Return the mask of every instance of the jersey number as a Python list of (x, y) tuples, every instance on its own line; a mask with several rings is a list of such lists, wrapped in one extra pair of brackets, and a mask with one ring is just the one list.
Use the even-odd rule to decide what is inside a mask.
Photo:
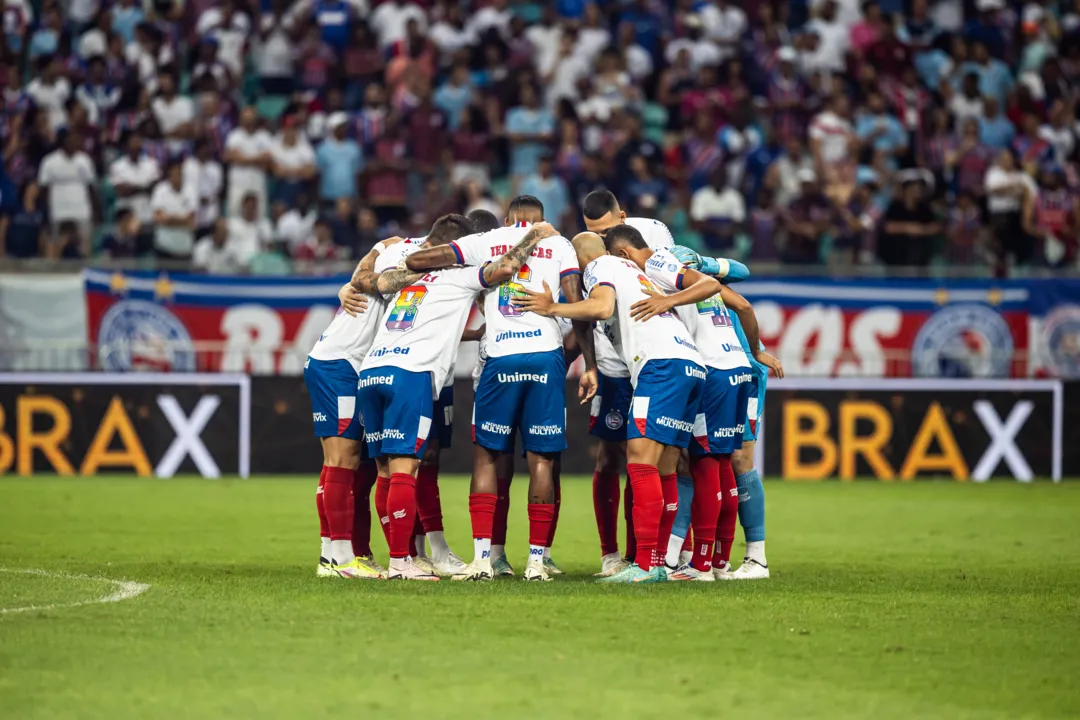
[(530, 281), (532, 273), (528, 265), (523, 264), (513, 279), (504, 282), (499, 287), (499, 312), (506, 317), (519, 317), (525, 313), (516, 306), (511, 303), (512, 297), (525, 297), (524, 288), (521, 282)]
[(401, 290), (392, 307), (386, 321), (386, 328), (391, 331), (404, 331), (409, 329), (414, 322), (420, 305), (429, 290), (424, 286), (411, 286)]

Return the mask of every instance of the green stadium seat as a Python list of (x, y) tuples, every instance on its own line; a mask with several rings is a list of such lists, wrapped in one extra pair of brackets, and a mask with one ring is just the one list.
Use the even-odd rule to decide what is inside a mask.
[(256, 103), (256, 109), (259, 116), (264, 119), (275, 122), (280, 118), (289, 102), (288, 96), (261, 96)]
[(643, 134), (650, 140), (658, 144), (662, 144), (669, 117), (669, 114), (666, 108), (656, 103), (646, 103), (642, 109)]

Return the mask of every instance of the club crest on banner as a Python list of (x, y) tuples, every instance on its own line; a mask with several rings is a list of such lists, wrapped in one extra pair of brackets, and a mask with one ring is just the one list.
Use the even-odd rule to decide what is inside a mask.
[(157, 303), (143, 300), (121, 300), (110, 307), (102, 317), (97, 337), (98, 361), (100, 368), (109, 371), (193, 372), (196, 368), (194, 345), (185, 325), (167, 308)]
[(932, 315), (919, 330), (912, 347), (913, 374), (920, 377), (1008, 377), (1013, 356), (1014, 344), (1009, 326), (998, 312), (984, 305), (965, 304), (946, 307)]

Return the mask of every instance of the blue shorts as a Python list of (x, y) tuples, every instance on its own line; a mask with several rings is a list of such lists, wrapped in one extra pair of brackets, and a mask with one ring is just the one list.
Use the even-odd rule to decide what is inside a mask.
[(417, 373), (394, 367), (380, 367), (361, 371), (357, 383), (361, 419), (365, 424), (365, 438), (369, 456), (375, 458), (390, 455), (422, 457), (432, 425), (433, 405), (431, 372)]
[(452, 384), (442, 388), (439, 395), (434, 404), (434, 436), (438, 441), (440, 450), (450, 447), (452, 440), (452, 430), (454, 403), (454, 386)]
[(566, 393), (565, 388), (566, 365), (563, 350), (521, 354), (488, 358), (476, 389), (473, 414), (473, 441), (483, 447), (498, 452), (513, 452), (515, 431), (521, 436), (523, 449), (530, 452), (553, 453), (565, 450)]
[(612, 378), (600, 374), (598, 378), (598, 390), (592, 401), (589, 426), (590, 434), (605, 442), (624, 442), (627, 436), (626, 421), (629, 416), (631, 400), (634, 391), (630, 378)]
[(744, 427), (743, 442), (755, 441), (758, 436), (758, 427), (765, 408), (765, 399), (768, 374), (768, 370), (764, 365), (751, 361), (754, 377), (751, 384), (751, 391), (747, 406), (747, 420)]
[(325, 361), (308, 357), (305, 363), (304, 378), (311, 401), (315, 437), (341, 437), (352, 440), (360, 440), (362, 435), (361, 422), (357, 415), (357, 372), (351, 364), (345, 359)]
[(730, 454), (742, 446), (748, 402), (751, 395), (754, 375), (751, 368), (739, 368), (727, 370), (709, 368), (699, 414), (695, 418), (694, 439), (690, 446), (690, 453), (695, 457), (713, 454)]
[(639, 373), (631, 404), (631, 415), (633, 422), (628, 425), (627, 440), (643, 437), (657, 441), (666, 446), (688, 447), (707, 376), (706, 370), (695, 363), (686, 360), (664, 359), (647, 361)]

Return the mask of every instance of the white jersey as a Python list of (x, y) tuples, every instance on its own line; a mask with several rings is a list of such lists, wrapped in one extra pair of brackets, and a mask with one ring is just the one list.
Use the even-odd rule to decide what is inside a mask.
[(624, 223), (638, 230), (649, 247), (654, 250), (671, 248), (674, 244), (673, 237), (668, 227), (661, 221), (649, 218), (626, 217)]
[(477, 294), (487, 287), (483, 281), (483, 268), (467, 267), (432, 271), (412, 285), (403, 289), (392, 298), (379, 326), (378, 331), (361, 369), (390, 366), (413, 372), (430, 372), (432, 376), (432, 391), (435, 398), (451, 373), (459, 341), (466, 324), (472, 304)]
[(631, 319), (631, 307), (638, 301), (648, 299), (645, 289), (659, 292), (654, 283), (633, 263), (610, 255), (604, 255), (591, 262), (584, 272), (584, 286), (586, 293), (591, 293), (597, 286), (605, 285), (614, 289), (616, 297), (616, 307), (612, 317), (599, 324), (630, 372), (631, 381), (635, 384), (641, 368), (650, 360), (683, 359), (705, 366), (690, 333), (675, 313), (663, 313), (642, 322)]
[[(732, 323), (730, 312), (718, 293), (704, 301), (676, 308), (681, 319), (691, 333), (706, 365), (713, 368), (724, 370), (750, 366)], [(645, 274), (668, 295), (683, 289), (684, 265), (668, 250), (657, 250), (646, 263)]]
[(594, 330), (594, 352), (599, 373), (609, 378), (630, 378), (630, 373), (622, 359), (608, 338), (600, 324)]
[[(511, 297), (523, 295), (522, 288), (542, 292), (546, 283), (556, 295), (564, 275), (580, 271), (575, 251), (569, 242), (560, 235), (542, 239), (533, 250), (531, 256), (521, 267), (515, 277), (488, 291), (484, 298), (484, 311), (486, 319), (487, 350), (490, 357), (552, 351), (562, 348), (562, 335), (556, 319), (522, 311), (511, 303)], [(462, 264), (479, 266), (499, 258), (520, 242), (529, 231), (529, 223), (519, 224), (465, 237), (450, 244)]]

